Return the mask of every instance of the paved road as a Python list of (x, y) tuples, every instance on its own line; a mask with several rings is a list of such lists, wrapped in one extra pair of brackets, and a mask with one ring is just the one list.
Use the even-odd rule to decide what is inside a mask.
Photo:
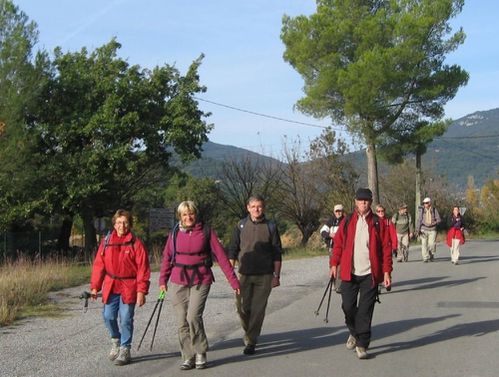
[[(223, 377), (244, 376), (303, 376), (314, 377), (363, 375), (389, 377), (419, 376), (480, 377), (496, 376), (499, 365), (499, 241), (470, 241), (465, 246), (460, 264), (455, 266), (450, 263), (447, 248), (440, 243), (435, 263), (422, 263), (418, 246), (411, 248), (410, 262), (394, 264), (394, 286), (392, 292), (381, 294), (381, 304), (376, 305), (373, 323), (373, 339), (369, 350), (371, 357), (367, 360), (358, 360), (353, 351), (347, 351), (344, 345), (347, 336), (340, 307), (340, 297), (334, 293), (328, 323), (324, 322), (324, 309), (318, 317), (314, 315), (327, 281), (326, 257), (297, 261), (285, 261), (282, 274), (283, 285), (272, 293), (269, 310), (256, 356), (242, 356), (241, 332), (234, 316), (233, 299), (223, 277), (219, 277), (209, 298), (206, 316), (206, 326), (212, 346), (208, 355), (210, 367), (203, 371), (180, 371), (174, 321), (169, 305), (158, 331), (159, 338), (152, 352), (148, 351), (149, 339), (145, 342), (145, 350), (134, 352), (135, 362), (129, 366), (117, 367), (109, 365), (102, 354), (108, 347), (102, 334), (103, 326), (98, 317), (100, 309), (92, 308), (90, 316), (72, 314), (71, 321), (64, 319), (48, 320), (48, 328), (58, 321), (61, 327), (72, 322), (73, 332), (70, 340), (62, 337), (45, 348), (30, 350), (22, 347), (19, 361), (1, 360), (11, 372), (0, 369), (1, 376), (175, 376), (198, 375)], [(37, 333), (37, 319), (0, 332), (0, 356), (2, 360), (10, 347), (6, 347), (4, 342), (21, 337), (28, 340), (47, 335)], [(153, 302), (137, 316), (138, 336), (142, 334), (143, 325), (152, 310)], [(51, 363), (55, 363), (53, 352), (60, 352), (61, 360), (55, 374), (47, 374)], [(80, 351), (71, 359), (65, 349), (75, 344)], [(21, 368), (18, 364), (22, 359), (27, 364)], [(35, 356), (25, 354), (33, 351)]]

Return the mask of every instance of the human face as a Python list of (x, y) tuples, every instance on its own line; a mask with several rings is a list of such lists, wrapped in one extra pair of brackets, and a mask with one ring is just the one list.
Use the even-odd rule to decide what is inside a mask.
[(126, 216), (120, 216), (118, 217), (117, 217), (114, 224), (114, 228), (116, 231), (118, 236), (121, 237), (127, 234), (130, 230), (130, 225)]
[(454, 217), (455, 215), (456, 217), (459, 213), (459, 209), (458, 207), (454, 207), (453, 210)]
[(364, 215), (368, 213), (370, 209), (371, 203), (373, 201), (369, 200), (360, 200), (356, 199), (355, 202), (356, 207), (358, 212), (362, 215)]
[(381, 208), (377, 208), (376, 211), (377, 215), (382, 218), (385, 216), (385, 209)]
[(334, 212), (334, 213), (336, 217), (336, 218), (340, 218), (343, 214), (343, 211), (342, 210), (338, 210)]
[(399, 208), (399, 213), (402, 214), (408, 213), (407, 212), (407, 208), (401, 208), (400, 210)]
[(422, 204), (426, 207), (429, 207), (431, 203), (432, 202), (425, 202)]
[(254, 200), (256, 201), (251, 201), (247, 206), (247, 210), (250, 215), (251, 219), (254, 221), (258, 220), (262, 218), (264, 214), (264, 206), (263, 202)]
[(181, 212), (180, 221), (181, 221), (181, 225), (186, 228), (189, 228), (193, 227), (196, 222), (196, 217), (195, 213), (191, 212), (186, 210), (186, 211)]

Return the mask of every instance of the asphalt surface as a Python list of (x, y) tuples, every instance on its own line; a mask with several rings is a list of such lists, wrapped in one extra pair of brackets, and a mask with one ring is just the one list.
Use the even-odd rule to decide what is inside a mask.
[(354, 352), (345, 348), (347, 334), (341, 310), (341, 297), (333, 292), (328, 322), (324, 321), (326, 312), (327, 296), (318, 316), (314, 315), (327, 283), (327, 257), (288, 261), (284, 260), (281, 285), (272, 292), (262, 334), (255, 355), (245, 356), (231, 289), (217, 269), (216, 281), (209, 296), (204, 318), (211, 349), (208, 354), (209, 366), (206, 370), (180, 371), (175, 319), (168, 297), (165, 302), (153, 349), (149, 351), (152, 329), (147, 333), (140, 351), (135, 350), (153, 309), (157, 292), (156, 275), (152, 281), (152, 290), (147, 304), (136, 311), (133, 363), (122, 367), (115, 366), (106, 359), (109, 343), (101, 317), (101, 304), (92, 302), (87, 313), (82, 313), (80, 301), (75, 297), (86, 287), (80, 287), (58, 293), (53, 297), (67, 308), (61, 318), (38, 318), (23, 320), (14, 326), (0, 329), (0, 376), (11, 377), (44, 376), (175, 376), (198, 375), (223, 377), (244, 376), (358, 376), (363, 375), (388, 377), (421, 376), (457, 376), (476, 377), (497, 376), (499, 364), (499, 241), (469, 241), (463, 247), (459, 266), (451, 264), (448, 249), (441, 242), (438, 246), (436, 260), (431, 263), (421, 263), (420, 247), (412, 245), (408, 263), (394, 263), (392, 292), (383, 291), (374, 313), (369, 360), (358, 360)]

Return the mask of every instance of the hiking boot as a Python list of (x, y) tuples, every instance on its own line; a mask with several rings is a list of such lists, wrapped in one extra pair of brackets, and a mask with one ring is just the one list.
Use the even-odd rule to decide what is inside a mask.
[(130, 348), (128, 347), (122, 347), (124, 346), (120, 347), (119, 353), (117, 357), (114, 362), (115, 365), (122, 366), (130, 363), (131, 359), (131, 355)]
[(188, 370), (193, 369), (195, 365), (194, 358), (192, 358), (184, 360), (180, 366), (180, 369), (183, 370)]
[(346, 343), (346, 348), (349, 350), (353, 350), (356, 346), (356, 338), (351, 335), (349, 335), (349, 336)]
[(243, 351), (243, 354), (247, 355), (251, 355), (255, 354), (256, 350), (256, 349), (255, 345), (251, 344), (246, 345), (246, 346)]
[(200, 354), (196, 354), (195, 359), (195, 368), (198, 369), (205, 369), (207, 366), (207, 362), (206, 353), (202, 353)]
[(357, 357), (360, 359), (367, 359), (368, 357), (368, 355), (365, 347), (356, 346), (355, 350), (356, 350)]
[(120, 339), (118, 338), (113, 338), (111, 339), (112, 343), (112, 346), (110, 352), (108, 356), (109, 360), (113, 361), (118, 357), (120, 349)]

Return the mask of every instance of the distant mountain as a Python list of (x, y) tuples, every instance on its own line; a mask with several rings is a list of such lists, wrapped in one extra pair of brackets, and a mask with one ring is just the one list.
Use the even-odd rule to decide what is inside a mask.
[(456, 184), (461, 188), (465, 188), (467, 183), (467, 176), (474, 175), (476, 186), (480, 186), (487, 180), (498, 177), (499, 173), (499, 109), (491, 109), (493, 110), (476, 112), (454, 121), (443, 136), (434, 140), (429, 146), (427, 152), (423, 158), (423, 163), (432, 164), (437, 172), (446, 176), (448, 180)]
[[(461, 189), (465, 189), (468, 175), (474, 175), (476, 186), (481, 186), (485, 181), (498, 177), (499, 173), (499, 108), (486, 111), (476, 112), (456, 120), (451, 124), (445, 134), (433, 141), (428, 147), (427, 152), (423, 157), (423, 169), (427, 166), (431, 166), (438, 174), (446, 176), (449, 181)], [(237, 147), (207, 142), (203, 147), (202, 158), (188, 165), (184, 170), (197, 177), (209, 176), (215, 179), (220, 178), (221, 167), (226, 159), (236, 159), (247, 156), (257, 159), (273, 159), (266, 156)], [(355, 160), (355, 166), (359, 166), (363, 171), (365, 166), (365, 152), (354, 152), (351, 157)], [(380, 170), (387, 167), (380, 161)]]
[(203, 144), (202, 158), (195, 161), (186, 166), (183, 170), (196, 177), (208, 177), (218, 179), (221, 177), (222, 168), (224, 161), (231, 160), (239, 160), (243, 158), (248, 158), (265, 161), (275, 159), (245, 149), (232, 146), (219, 144), (208, 141), (207, 143)]

